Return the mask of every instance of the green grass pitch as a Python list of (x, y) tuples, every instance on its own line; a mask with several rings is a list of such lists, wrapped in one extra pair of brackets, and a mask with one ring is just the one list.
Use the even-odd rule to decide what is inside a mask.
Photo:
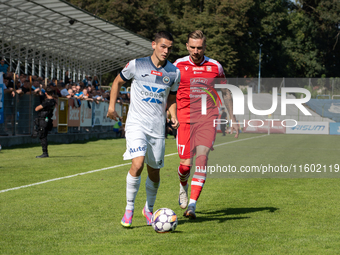
[[(174, 233), (158, 234), (147, 224), (141, 212), (146, 199), (145, 188), (146, 170), (142, 175), (142, 181), (136, 202), (132, 228), (126, 229), (120, 225), (125, 206), (125, 178), (130, 165), (121, 158), (125, 148), (125, 139), (113, 139), (61, 145), (51, 144), (49, 148), (50, 158), (37, 160), (35, 156), (41, 154), (41, 146), (21, 146), (14, 148), (4, 148), (0, 153), (0, 254), (338, 254), (340, 249), (340, 180), (334, 172), (331, 178), (316, 178), (310, 172), (280, 175), (246, 174), (231, 176), (226, 173), (209, 174), (201, 196), (197, 205), (197, 218), (194, 222), (183, 217), (183, 210), (178, 207), (178, 194), (179, 188), (177, 170), (179, 159), (176, 153), (176, 144), (174, 139), (166, 139), (166, 155), (173, 154), (165, 158), (165, 167), (161, 169), (161, 183), (156, 201), (155, 208), (166, 207), (173, 209), (178, 216), (178, 227)], [(327, 166), (339, 164), (340, 137), (327, 135), (275, 135), (243, 134), (237, 139), (230, 135), (223, 137), (218, 133), (214, 150), (209, 157), (209, 164), (230, 164), (238, 169), (242, 166), (279, 165), (316, 165)], [(109, 168), (120, 164), (127, 164), (119, 167)], [(9, 189), (22, 186), (22, 188), (13, 190)], [(323, 173), (318, 177), (328, 177)]]

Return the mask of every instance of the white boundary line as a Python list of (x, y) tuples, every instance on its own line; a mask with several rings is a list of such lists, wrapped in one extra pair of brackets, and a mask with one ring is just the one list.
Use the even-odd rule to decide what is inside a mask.
[[(3, 190), (0, 190), (0, 193), (8, 192), (9, 191), (16, 190), (20, 189), (34, 186), (60, 180), (65, 179), (71, 178), (88, 174), (102, 171), (117, 168), (122, 166), (126, 166), (131, 164), (131, 162), (123, 164), (122, 164), (109, 167), (90, 171), (76, 174), (62, 177), (52, 179), (44, 181), (26, 185), (21, 186), (7, 189)], [(265, 134), (267, 135), (253, 137), (249, 138), (242, 139), (215, 145), (213, 146), (216, 147), (224, 145), (241, 141), (249, 140), (251, 139), (263, 137), (269, 135)], [(178, 155), (177, 151), (176, 153), (168, 154), (164, 156), (166, 157), (176, 155)]]
[(241, 141), (249, 140), (262, 137), (268, 136), (268, 134), (264, 134), (266, 135), (257, 136), (248, 138), (240, 139), (241, 140), (236, 140), (228, 142), (215, 145), (214, 143), (214, 147), (222, 146), (223, 145), (229, 144)]

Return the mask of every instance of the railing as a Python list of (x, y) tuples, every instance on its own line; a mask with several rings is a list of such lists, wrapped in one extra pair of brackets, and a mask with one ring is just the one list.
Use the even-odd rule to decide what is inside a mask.
[[(112, 131), (113, 126), (116, 122), (106, 117), (108, 106), (108, 102), (95, 102), (83, 100), (79, 101), (73, 98), (69, 99), (64, 98), (60, 98), (54, 111), (53, 122), (53, 129), (50, 133), (58, 133), (58, 131), (64, 133), (71, 133), (94, 132), (105, 132)], [(4, 93), (3, 110), (4, 114), (3, 123), (0, 124), (0, 136), (7, 136), (30, 135), (33, 129), (33, 124), (34, 118), (38, 115), (35, 111), (35, 107), (41, 104), (41, 97), (34, 95), (16, 95), (14, 97), (9, 93)], [(119, 105), (117, 102), (116, 109), (119, 115), (124, 117), (123, 113), (127, 114), (128, 104)], [(61, 104), (65, 104), (63, 110), (67, 112), (67, 118), (63, 120), (59, 118), (59, 113)], [(66, 123), (66, 129), (58, 129), (58, 126), (65, 126)]]

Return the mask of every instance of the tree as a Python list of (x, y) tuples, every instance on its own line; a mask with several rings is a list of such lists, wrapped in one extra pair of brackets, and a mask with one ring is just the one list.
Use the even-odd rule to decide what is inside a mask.
[(338, 71), (340, 64), (340, 44), (339, 40), (340, 32), (340, 2), (336, 0), (298, 0), (296, 5), (290, 0), (157, 0), (68, 0), (73, 4), (89, 12), (123, 27), (135, 33), (152, 40), (156, 32), (162, 30), (168, 30), (174, 35), (175, 41), (173, 52), (169, 59), (171, 61), (188, 54), (185, 44), (187, 40), (187, 35), (194, 30), (199, 29), (203, 31), (207, 38), (207, 48), (206, 55), (217, 60), (223, 65), (226, 75), (230, 77), (257, 77), (259, 58), (259, 45), (262, 45), (261, 69), (263, 77), (317, 77), (323, 74), (330, 76), (338, 76)]

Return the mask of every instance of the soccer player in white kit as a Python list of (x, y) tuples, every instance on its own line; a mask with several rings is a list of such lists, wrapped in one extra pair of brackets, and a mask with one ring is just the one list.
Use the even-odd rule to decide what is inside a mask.
[(147, 164), (148, 177), (145, 184), (147, 196), (146, 203), (143, 209), (142, 214), (146, 217), (147, 225), (151, 225), (151, 218), (153, 213), (153, 209), (160, 181), (159, 170), (164, 166), (166, 110), (168, 108), (172, 117), (173, 127), (177, 129), (179, 125), (177, 117), (176, 95), (180, 79), (180, 73), (179, 69), (170, 63), (167, 59), (172, 49), (173, 43), (173, 36), (168, 32), (162, 31), (157, 33), (152, 43), (153, 53), (151, 56), (143, 58), (131, 60), (114, 80), (111, 90), (109, 108), (106, 116), (117, 121), (118, 115), (115, 109), (116, 99), (122, 85), (128, 80), (133, 79), (131, 86), (131, 97), (129, 110), (125, 127), (126, 135), (126, 143), (127, 149), (123, 156), (125, 160), (132, 159), (132, 164), (126, 179), (126, 197), (127, 203), (121, 223), (124, 227), (130, 227), (132, 223), (132, 219), (134, 212), (134, 202), (139, 189), (144, 162)]

